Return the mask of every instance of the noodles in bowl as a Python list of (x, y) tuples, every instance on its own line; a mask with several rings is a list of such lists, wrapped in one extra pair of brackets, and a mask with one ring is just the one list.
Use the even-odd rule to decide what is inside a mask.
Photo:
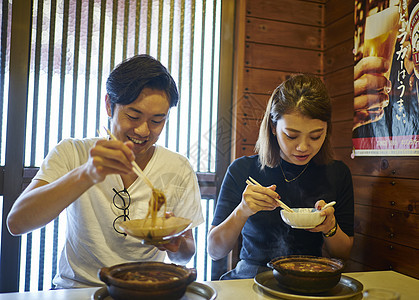
[(151, 217), (151, 223), (153, 227), (156, 223), (157, 213), (163, 205), (164, 207), (164, 214), (166, 214), (166, 198), (165, 194), (161, 191), (157, 189), (153, 188), (152, 191), (152, 196), (149, 202), (148, 212), (146, 218), (146, 219), (150, 217)]
[(152, 190), (152, 196), (149, 202), (148, 211), (147, 215), (145, 219), (136, 219), (125, 221), (119, 224), (119, 228), (128, 235), (141, 240), (147, 243), (156, 244), (165, 243), (169, 239), (180, 235), (190, 228), (192, 221), (185, 218), (172, 216), (168, 217), (157, 217), (158, 212), (163, 206), (164, 210), (162, 214), (166, 215), (166, 198), (163, 192), (154, 188)]
[[(139, 177), (151, 188), (152, 192), (148, 207), (148, 211), (145, 219), (136, 219), (125, 221), (118, 225), (121, 230), (128, 235), (132, 236), (141, 240), (155, 244), (162, 243), (171, 238), (180, 235), (188, 229), (192, 221), (183, 218), (173, 217), (167, 217), (158, 218), (157, 214), (160, 209), (164, 207), (163, 215), (166, 215), (166, 204), (167, 200), (165, 194), (160, 190), (155, 188), (152, 183), (147, 177), (135, 161), (132, 161), (133, 171)], [(110, 137), (114, 140), (117, 140), (115, 136), (107, 129), (105, 128)]]

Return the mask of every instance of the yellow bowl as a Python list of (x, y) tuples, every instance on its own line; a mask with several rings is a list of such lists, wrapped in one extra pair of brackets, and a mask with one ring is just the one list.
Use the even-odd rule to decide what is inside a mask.
[(179, 217), (171, 217), (167, 218), (161, 217), (156, 219), (154, 226), (152, 224), (152, 220), (148, 218), (149, 219), (135, 219), (122, 222), (119, 226), (122, 231), (131, 236), (137, 238), (146, 242), (154, 242), (152, 243), (164, 242), (171, 238), (179, 235), (186, 231), (191, 225), (192, 221), (188, 219)]
[(313, 228), (320, 224), (325, 220), (325, 216), (321, 216), (319, 211), (313, 208), (293, 208), (293, 213), (283, 210), (279, 211), (284, 222), (289, 225), (293, 228), (304, 229), (308, 229)]

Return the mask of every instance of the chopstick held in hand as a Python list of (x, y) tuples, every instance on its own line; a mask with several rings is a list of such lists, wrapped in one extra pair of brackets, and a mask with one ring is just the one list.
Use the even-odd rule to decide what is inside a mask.
[[(135, 161), (132, 161), (133, 169), (134, 173), (138, 176), (141, 177), (152, 190), (156, 190), (155, 189), (153, 185), (149, 179), (146, 176), (142, 170)], [(104, 127), (104, 128), (109, 136), (114, 140), (117, 140), (117, 138), (112, 134), (108, 128)]]
[[(146, 219), (151, 215), (151, 222), (153, 228), (156, 221), (157, 213), (164, 204), (164, 210), (166, 214), (166, 197), (164, 193), (160, 190), (155, 188), (151, 182), (147, 177), (142, 170), (135, 161), (132, 161), (133, 169), (134, 173), (138, 176), (142, 178), (151, 189), (152, 191), (152, 196), (149, 202), (149, 206), (147, 214)], [(104, 127), (109, 136), (114, 140), (118, 140), (110, 131), (110, 130)]]
[[(289, 212), (293, 213), (294, 211), (291, 209), (284, 203), (280, 200), (278, 199), (274, 199), (281, 205), (279, 206)], [(249, 176), (249, 179), (246, 180), (246, 183), (249, 185), (255, 185), (262, 186), (256, 180)]]

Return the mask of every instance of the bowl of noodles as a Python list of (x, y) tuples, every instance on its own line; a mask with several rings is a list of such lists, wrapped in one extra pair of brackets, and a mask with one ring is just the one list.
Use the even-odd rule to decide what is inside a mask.
[[(145, 219), (135, 219), (122, 222), (118, 225), (121, 231), (122, 231), (128, 235), (141, 240), (145, 243), (154, 244), (154, 245), (167, 243), (169, 239), (180, 235), (190, 228), (192, 221), (185, 218), (167, 215), (166, 207), (167, 201), (165, 194), (160, 190), (152, 187), (152, 194), (149, 202), (148, 211)], [(165, 217), (157, 217), (157, 212), (162, 209)]]
[(167, 218), (165, 217), (158, 217), (154, 219), (150, 218), (142, 219), (136, 219), (125, 221), (119, 224), (120, 229), (128, 235), (134, 237), (143, 241), (155, 244), (158, 243), (164, 243), (168, 240), (172, 238), (180, 235), (190, 228), (192, 221), (185, 218), (172, 216)]
[(196, 280), (197, 273), (195, 269), (179, 265), (160, 262), (135, 262), (119, 264), (109, 267), (104, 267), (99, 270), (98, 277), (106, 284), (109, 295), (114, 299), (118, 300), (131, 299), (145, 299), (156, 300), (165, 299), (172, 300), (179, 299), (185, 294), (187, 286)]

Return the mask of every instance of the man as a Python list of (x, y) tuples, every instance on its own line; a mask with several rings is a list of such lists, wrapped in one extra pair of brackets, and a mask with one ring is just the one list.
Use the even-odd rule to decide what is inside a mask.
[[(203, 222), (199, 190), (195, 173), (186, 158), (165, 148), (155, 144), (161, 133), (168, 117), (170, 108), (177, 105), (178, 94), (175, 82), (164, 66), (158, 61), (147, 55), (137, 55), (123, 62), (112, 71), (107, 80), (106, 108), (111, 124), (110, 131), (117, 139), (90, 138), (82, 139), (66, 139), (59, 143), (48, 155), (31, 183), (15, 202), (7, 218), (7, 225), (12, 235), (20, 235), (42, 227), (54, 219), (66, 208), (67, 218), (66, 242), (60, 260), (58, 273), (53, 281), (57, 288), (86, 287), (104, 284), (97, 277), (98, 268), (131, 261), (163, 261), (166, 253), (173, 263), (186, 264), (195, 253), (195, 244), (191, 229), (165, 244), (156, 246), (143, 244), (138, 240), (121, 232), (117, 224), (125, 219), (141, 219), (146, 217), (151, 193), (149, 186), (133, 172), (132, 161), (136, 162), (156, 188), (160, 189), (165, 193), (167, 200), (167, 211), (177, 216), (192, 219), (192, 228)], [(163, 217), (163, 211), (158, 212)]]

